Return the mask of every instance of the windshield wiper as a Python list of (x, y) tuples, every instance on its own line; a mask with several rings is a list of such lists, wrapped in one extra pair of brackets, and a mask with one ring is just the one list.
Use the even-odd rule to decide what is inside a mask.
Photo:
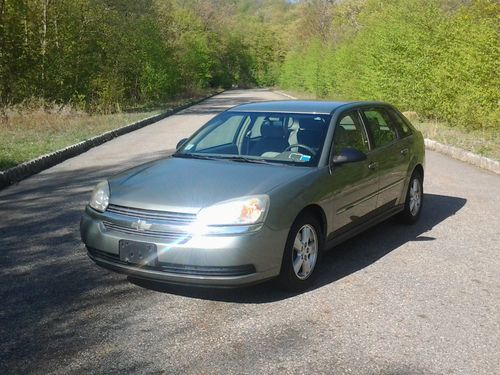
[(221, 157), (221, 159), (233, 161), (238, 162), (250, 163), (263, 164), (275, 165), (276, 163), (269, 161), (261, 159), (248, 158), (243, 156), (232, 156), (230, 157)]
[(227, 156), (219, 155), (215, 156), (199, 154), (189, 153), (175, 153), (171, 155), (173, 157), (208, 160), (227, 160), (237, 162), (261, 164), (275, 165), (280, 162), (274, 162), (261, 159), (257, 159), (240, 156)]
[(185, 153), (174, 153), (173, 155), (172, 153), (172, 157), (186, 158), (191, 159), (214, 160), (218, 160), (219, 158), (211, 156), (199, 154)]

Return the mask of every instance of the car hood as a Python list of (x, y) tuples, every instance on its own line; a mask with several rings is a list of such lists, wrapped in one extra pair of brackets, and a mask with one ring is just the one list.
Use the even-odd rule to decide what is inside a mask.
[(142, 165), (121, 173), (108, 180), (111, 192), (110, 203), (123, 206), (155, 210), (196, 213), (202, 208), (226, 200), (244, 196), (267, 193), (277, 186), (290, 182), (312, 172), (314, 168), (280, 165), (243, 163), (225, 160), (210, 160), (188, 159), (171, 157)]

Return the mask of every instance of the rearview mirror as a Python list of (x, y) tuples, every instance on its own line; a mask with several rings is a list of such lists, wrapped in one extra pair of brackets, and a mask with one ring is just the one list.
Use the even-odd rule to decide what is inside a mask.
[(176, 150), (178, 150), (185, 144), (188, 139), (189, 138), (184, 138), (182, 139), (178, 142), (176, 146)]
[(363, 152), (353, 148), (343, 148), (339, 155), (335, 155), (332, 159), (332, 161), (334, 165), (338, 165), (366, 160), (367, 159), (367, 155)]

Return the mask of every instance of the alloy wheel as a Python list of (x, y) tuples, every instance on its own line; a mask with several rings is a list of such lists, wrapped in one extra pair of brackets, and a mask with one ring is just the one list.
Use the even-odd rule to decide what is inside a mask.
[(292, 261), (295, 274), (299, 279), (304, 280), (308, 278), (313, 271), (318, 257), (318, 239), (316, 231), (310, 224), (305, 224), (298, 231), (294, 241)]
[(416, 216), (419, 212), (421, 206), (422, 198), (422, 192), (419, 180), (416, 178), (414, 178), (410, 187), (410, 199), (409, 206), (410, 212), (412, 216)]

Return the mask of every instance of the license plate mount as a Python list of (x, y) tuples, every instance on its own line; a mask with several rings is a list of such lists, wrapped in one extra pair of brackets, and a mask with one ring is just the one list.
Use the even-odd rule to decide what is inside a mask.
[(157, 266), (158, 262), (157, 249), (155, 244), (149, 243), (139, 242), (127, 240), (119, 240), (119, 248), (120, 260), (128, 263), (143, 266)]

